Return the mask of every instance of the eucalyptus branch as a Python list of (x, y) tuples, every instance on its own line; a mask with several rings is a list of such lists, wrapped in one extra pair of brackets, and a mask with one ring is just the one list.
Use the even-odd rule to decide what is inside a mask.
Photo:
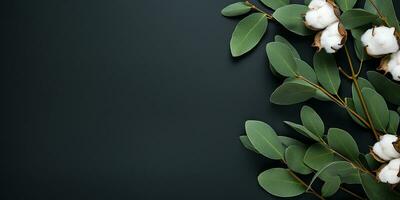
[(342, 67), (339, 66), (338, 68), (341, 73), (347, 78), (351, 80), (352, 80), (352, 76), (348, 74), (347, 75), (347, 71), (346, 73), (342, 68)]
[(245, 1), (245, 4), (249, 5), (252, 9), (262, 13), (266, 15), (268, 19), (273, 19), (273, 16), (270, 14), (262, 10), (255, 5), (248, 1)]
[[(379, 17), (386, 25), (386, 26), (390, 27), (390, 25), (387, 20), (386, 18), (379, 9), (375, 3), (374, 0), (368, 0), (377, 12), (377, 13)], [(396, 36), (400, 39), (400, 33), (397, 29), (395, 32)]]
[(359, 85), (357, 76), (354, 69), (350, 55), (348, 49), (346, 45), (344, 45), (345, 50), (347, 58), (349, 65), (351, 71), (352, 77), (354, 84), (356, 90), (365, 114), (370, 125), (371, 130), (372, 130), (374, 135), (377, 140), (379, 139), (379, 134), (376, 130), (372, 122), (372, 119), (369, 113), (368, 109), (366, 105), (365, 100), (362, 94), (361, 89)]

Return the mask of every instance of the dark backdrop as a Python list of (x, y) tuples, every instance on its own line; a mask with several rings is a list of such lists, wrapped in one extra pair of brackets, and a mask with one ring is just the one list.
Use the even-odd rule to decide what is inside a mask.
[[(276, 199), (258, 187), (256, 176), (267, 168), (280, 165), (245, 150), (240, 144), (238, 138), (244, 131), (243, 127), (245, 119), (256, 119), (268, 122), (281, 134), (303, 139), (281, 123), (285, 120), (298, 121), (299, 106), (276, 106), (268, 103), (268, 96), (281, 81), (269, 73), (264, 47), (267, 41), (271, 41), (274, 34), (285, 29), (275, 23), (269, 23), (268, 34), (254, 51), (240, 59), (231, 59), (229, 52), (230, 35), (238, 19), (228, 19), (220, 16), (220, 10), (234, 0), (207, 0), (203, 1), (165, 0), (140, 1), (124, 0), (2, 0), (0, 4), (0, 80), (1, 84), (0, 111), (1, 120), (0, 147), (0, 199), (223, 199)], [(313, 101), (307, 103), (319, 110), (328, 127), (338, 127), (350, 131), (359, 140), (364, 152), (372, 140), (370, 133), (357, 127), (344, 112), (333, 104)], [(286, 31), (284, 36), (297, 46), (305, 60), (312, 61), (311, 37), (300, 38)]]

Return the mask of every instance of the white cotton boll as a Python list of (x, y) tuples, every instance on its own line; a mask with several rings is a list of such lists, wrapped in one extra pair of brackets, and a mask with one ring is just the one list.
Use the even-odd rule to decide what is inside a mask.
[(339, 31), (339, 22), (337, 22), (329, 26), (324, 30), (322, 31), (320, 39), (320, 48), (324, 48), (327, 53), (334, 53), (338, 50), (343, 46), (343, 37), (344, 39), (345, 35)]
[(328, 2), (324, 0), (312, 0), (309, 5), (309, 9), (306, 14), (305, 17), (305, 24), (312, 29), (318, 30), (326, 28), (326, 27), (335, 22), (339, 20), (335, 13), (335, 9), (333, 5)]
[(387, 72), (391, 73), (393, 79), (397, 81), (400, 81), (400, 51), (397, 52), (392, 54), (389, 61), (388, 60), (387, 67)]
[(386, 134), (380, 137), (380, 141), (375, 143), (372, 149), (373, 153), (381, 159), (385, 161), (391, 160), (396, 158), (400, 158), (400, 153), (396, 151), (396, 150), (393, 145), (393, 142), (396, 142), (398, 138), (394, 135)]
[(377, 27), (370, 29), (369, 29), (361, 36), (361, 40), (363, 44), (366, 48), (367, 53), (372, 56), (378, 56), (387, 54), (395, 52), (399, 50), (399, 46), (395, 36), (394, 34), (395, 28), (393, 27), (389, 28), (384, 26), (379, 26), (381, 27)]
[(392, 160), (378, 172), (377, 176), (379, 180), (380, 181), (384, 183), (395, 184), (399, 183), (400, 181), (400, 177), (398, 177), (399, 172), (400, 168), (400, 158)]

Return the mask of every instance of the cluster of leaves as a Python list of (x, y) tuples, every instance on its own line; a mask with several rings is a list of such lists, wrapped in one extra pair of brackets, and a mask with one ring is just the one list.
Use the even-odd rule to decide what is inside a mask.
[[(344, 48), (348, 61), (349, 74), (337, 66), (335, 56), (321, 51), (314, 54), (312, 66), (302, 59), (294, 46), (281, 36), (276, 35), (273, 42), (269, 42), (266, 46), (266, 53), (269, 60), (271, 72), (277, 76), (284, 79), (283, 83), (270, 95), (270, 102), (279, 105), (290, 105), (304, 102), (312, 98), (324, 101), (330, 101), (347, 110), (350, 116), (356, 123), (372, 132), (376, 138), (383, 134), (396, 134), (400, 120), (399, 113), (389, 108), (400, 107), (400, 86), (378, 72), (368, 70), (366, 79), (359, 76), (364, 61), (370, 58), (366, 53), (360, 40), (361, 35), (370, 27), (376, 25), (383, 25), (395, 27), (398, 35), (400, 28), (391, 0), (367, 0), (362, 8), (353, 8), (358, 0), (335, 0), (342, 12), (340, 19), (341, 23), (351, 32), (355, 52), (359, 61), (358, 70), (354, 66), (348, 48)], [(325, 126), (318, 114), (310, 107), (304, 106), (300, 113), (302, 123), (285, 122), (288, 126), (316, 143), (309, 146), (295, 139), (283, 136), (278, 136), (268, 124), (258, 121), (247, 121), (245, 126), (246, 130), (246, 135), (240, 137), (241, 142), (249, 149), (270, 159), (282, 161), (288, 168), (275, 168), (264, 171), (259, 175), (258, 180), (261, 186), (271, 194), (282, 197), (292, 197), (309, 191), (321, 199), (330, 196), (337, 192), (340, 188), (356, 197), (362, 198), (344, 188), (340, 184), (362, 184), (368, 199), (399, 199), (400, 195), (386, 184), (378, 183), (373, 172), (379, 167), (370, 154), (364, 154), (360, 153), (356, 142), (348, 132), (335, 128), (330, 128), (325, 136)], [(222, 10), (222, 14), (229, 17), (247, 14), (235, 27), (230, 43), (232, 56), (236, 57), (247, 53), (257, 45), (265, 33), (270, 20), (274, 19), (291, 32), (301, 36), (316, 34), (304, 26), (304, 15), (308, 9), (307, 5), (310, 1), (306, 0), (304, 5), (296, 4), (290, 4), (288, 0), (259, 0), (266, 6), (275, 11), (271, 14), (263, 11), (248, 1), (231, 4)], [(339, 90), (341, 83), (341, 74), (352, 81), (352, 97), (340, 97)], [(324, 182), (320, 193), (311, 187), (313, 182), (318, 179)], [(305, 183), (300, 176), (314, 174), (310, 183)]]

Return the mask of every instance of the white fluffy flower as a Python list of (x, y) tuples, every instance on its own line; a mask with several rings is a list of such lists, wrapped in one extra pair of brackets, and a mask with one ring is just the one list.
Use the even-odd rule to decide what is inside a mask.
[(379, 142), (375, 143), (372, 149), (373, 150), (373, 154), (377, 156), (382, 160), (386, 161), (391, 160), (396, 158), (400, 158), (400, 153), (395, 150), (393, 143), (397, 141), (397, 136), (388, 134), (384, 134), (386, 135), (381, 136)]
[(308, 6), (309, 10), (307, 12), (305, 16), (305, 24), (312, 29), (318, 30), (326, 28), (326, 27), (335, 22), (338, 21), (338, 17), (335, 13), (335, 6), (325, 0), (312, 0)]
[(334, 53), (342, 47), (344, 43), (344, 37), (348, 34), (343, 34), (345, 33), (345, 29), (341, 30), (340, 31), (339, 22), (336, 22), (336, 23), (329, 25), (326, 29), (322, 31), (320, 40), (321, 46), (321, 48), (324, 48), (327, 53)]
[(395, 184), (399, 183), (400, 181), (400, 177), (398, 177), (399, 172), (400, 168), (400, 158), (392, 160), (378, 172), (377, 176), (379, 180), (380, 181), (384, 183)]
[(378, 56), (386, 54), (393, 53), (399, 50), (399, 46), (395, 36), (394, 34), (395, 28), (393, 27), (389, 28), (384, 26), (379, 26), (381, 27), (375, 27), (371, 29), (369, 29), (361, 36), (361, 40), (363, 44), (366, 48), (367, 53), (372, 56)]
[(400, 81), (400, 51), (396, 52), (391, 55), (389, 60), (387, 64), (387, 72), (391, 73), (393, 79), (397, 81)]

